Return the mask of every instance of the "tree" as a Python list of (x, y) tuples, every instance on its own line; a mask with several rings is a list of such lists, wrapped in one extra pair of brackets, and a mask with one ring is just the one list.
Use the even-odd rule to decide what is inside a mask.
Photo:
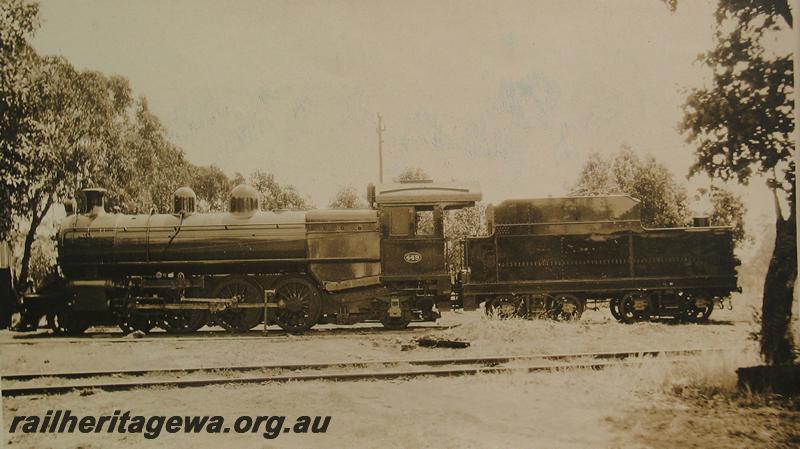
[(23, 181), (28, 168), (20, 156), (15, 150), (24, 140), (26, 135), (31, 131), (32, 124), (28, 118), (28, 114), (32, 106), (29, 98), (34, 87), (32, 74), (38, 61), (38, 57), (29, 44), (29, 40), (38, 26), (38, 5), (25, 3), (21, 0), (0, 1), (0, 155), (2, 159), (0, 166), (0, 178), (3, 184), (0, 190), (0, 203), (3, 212), (0, 216), (0, 239), (7, 241), (13, 229), (13, 220), (12, 209), (17, 198), (25, 194), (26, 186)]
[(704, 188), (698, 189), (695, 199), (699, 201), (706, 198), (711, 207), (709, 218), (711, 225), (717, 225), (732, 226), (733, 241), (738, 245), (744, 242), (753, 240), (747, 234), (745, 227), (744, 219), (747, 209), (742, 200), (741, 197), (723, 188), (712, 185), (710, 188)]
[(103, 163), (104, 169), (98, 171), (90, 177), (89, 182), (108, 189), (107, 206), (130, 213), (146, 213), (152, 208), (159, 212), (165, 213), (172, 210), (173, 194), (177, 188), (191, 184), (194, 168), (185, 158), (183, 151), (169, 141), (166, 130), (156, 116), (149, 110), (147, 101), (143, 96), (130, 105), (130, 114), (133, 118), (124, 122), (120, 128), (114, 143), (100, 151), (99, 157)]
[(34, 57), (26, 62), (32, 65), (27, 73), (30, 88), (25, 97), (25, 125), (16, 131), (16, 135), (3, 144), (4, 156), (0, 162), (0, 170), (4, 175), (4, 183), (10, 187), (7, 192), (11, 215), (19, 221), (11, 223), (28, 223), (20, 266), (18, 287), (25, 289), (32, 247), (38, 226), (56, 201), (69, 195), (101, 168), (101, 161), (98, 156), (102, 149), (112, 145), (119, 123), (124, 119), (125, 109), (130, 102), (130, 90), (125, 79), (117, 77), (106, 77), (97, 72), (78, 72), (64, 59), (56, 57)]
[(191, 176), (190, 185), (196, 193), (198, 197), (198, 209), (204, 212), (213, 211), (217, 212), (226, 210), (227, 205), (227, 201), (229, 193), (232, 188), (232, 181), (227, 177), (223, 171), (214, 165), (207, 166), (193, 166)]
[[(699, 58), (712, 72), (711, 86), (691, 90), (684, 105), (684, 118), (680, 125), (689, 142), (696, 143), (696, 162), (691, 173), (706, 172), (709, 176), (734, 180), (746, 185), (756, 174), (765, 178), (775, 197), (776, 221), (775, 245), (765, 280), (762, 304), (761, 352), (767, 364), (785, 364), (794, 361), (793, 341), (790, 324), (795, 281), (797, 276), (795, 149), (792, 134), (794, 130), (793, 63), (791, 54), (779, 54), (767, 49), (765, 42), (779, 31), (792, 28), (792, 16), (787, 0), (762, 1), (754, 0), (719, 0), (716, 15), (717, 24), (713, 48)], [(788, 204), (788, 211), (784, 214), (781, 207), (781, 200)]]
[(309, 201), (298, 193), (292, 185), (282, 186), (274, 180), (274, 175), (259, 169), (251, 173), (248, 178), (249, 184), (253, 186), (262, 196), (261, 201), (261, 210), (275, 210), (279, 209), (300, 210), (309, 209), (311, 206)]
[(417, 167), (408, 167), (401, 172), (395, 180), (395, 182), (404, 182), (425, 181), (430, 180), (430, 176), (428, 174), (424, 169)]
[(368, 207), (365, 201), (360, 197), (356, 191), (351, 185), (348, 185), (343, 187), (337, 192), (335, 197), (331, 202), (328, 207), (332, 209), (364, 209)]
[(446, 253), (447, 261), (454, 271), (458, 271), (464, 268), (463, 263), (463, 247), (459, 242), (467, 237), (485, 235), (487, 231), (487, 224), (485, 218), (487, 204), (482, 202), (477, 202), (474, 207), (469, 207), (446, 212), (444, 218), (444, 232), (446, 243)]
[(17, 285), (20, 290), (26, 290), (33, 256), (36, 260), (34, 277), (40, 277), (47, 268), (41, 265), (54, 257), (52, 229), (37, 237), (37, 232), (54, 203), (72, 196), (79, 189), (92, 186), (103, 186), (109, 189), (108, 204), (128, 211), (147, 210), (153, 205), (163, 211), (170, 210), (174, 188), (187, 183), (190, 164), (184, 159), (183, 152), (167, 140), (165, 129), (150, 111), (144, 98), (134, 101), (129, 83), (124, 77), (110, 76), (94, 71), (78, 71), (64, 58), (38, 55), (30, 46), (29, 40), (36, 29), (38, 6), (19, 0), (0, 1), (0, 122), (0, 174), (3, 184), (0, 195), (3, 212), (0, 222), (0, 238), (7, 240), (19, 236), (22, 241)]
[(623, 194), (629, 195), (640, 200), (642, 204), (642, 223), (648, 227), (668, 227), (685, 225), (688, 219), (687, 204), (687, 194), (685, 188), (676, 182), (673, 175), (666, 167), (651, 156), (642, 160), (628, 146), (623, 146), (621, 150), (610, 158), (606, 158), (598, 153), (591, 154), (581, 170), (577, 180), (569, 192), (572, 196), (589, 196)]

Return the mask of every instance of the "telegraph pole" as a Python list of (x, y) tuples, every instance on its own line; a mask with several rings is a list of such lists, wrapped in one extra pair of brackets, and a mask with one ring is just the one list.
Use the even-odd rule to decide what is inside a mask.
[(379, 183), (383, 183), (383, 156), (382, 152), (383, 138), (383, 132), (386, 130), (383, 124), (381, 114), (377, 112), (378, 124), (377, 128), (378, 140), (379, 164)]

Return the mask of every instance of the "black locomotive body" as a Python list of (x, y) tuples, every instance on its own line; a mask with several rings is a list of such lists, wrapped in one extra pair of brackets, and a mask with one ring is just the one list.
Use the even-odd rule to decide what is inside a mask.
[(465, 266), (469, 267), (462, 277), (462, 294), (467, 305), (486, 301), (486, 310), (500, 315), (545, 316), (568, 319), (580, 316), (589, 299), (609, 300), (612, 313), (620, 320), (630, 322), (657, 316), (668, 316), (693, 320), (706, 320), (713, 309), (715, 298), (724, 298), (738, 288), (732, 233), (729, 227), (711, 227), (701, 221), (694, 228), (646, 229), (641, 225), (639, 201), (625, 196), (532, 199), (506, 201), (487, 211), (487, 221), (491, 236), (467, 239), (465, 249)]
[(84, 212), (68, 216), (61, 225), (58, 238), (59, 264), (63, 277), (23, 299), (29, 315), (47, 314), (51, 327), (63, 333), (80, 333), (91, 324), (116, 322), (126, 331), (138, 330), (147, 331), (157, 325), (171, 332), (193, 331), (211, 322), (233, 330), (247, 330), (266, 320), (290, 331), (303, 331), (318, 323), (350, 324), (374, 319), (391, 328), (405, 327), (411, 320), (432, 321), (439, 317), (435, 304), (449, 307), (451, 299), (450, 274), (446, 265), (442, 218), (445, 210), (470, 206), (482, 197), (474, 187), (449, 184), (420, 183), (383, 185), (371, 191), (372, 210), (259, 211), (259, 194), (249, 186), (241, 185), (232, 190), (228, 213), (195, 213), (195, 195), (188, 187), (177, 190), (172, 214), (127, 215), (105, 212), (103, 189), (86, 189)]

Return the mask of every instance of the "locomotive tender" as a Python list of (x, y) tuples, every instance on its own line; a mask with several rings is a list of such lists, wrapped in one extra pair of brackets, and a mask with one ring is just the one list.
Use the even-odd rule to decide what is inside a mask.
[(60, 333), (80, 333), (93, 324), (116, 322), (124, 331), (148, 331), (157, 326), (171, 332), (190, 332), (212, 322), (234, 331), (249, 330), (265, 320), (291, 332), (301, 332), (319, 323), (350, 324), (374, 319), (389, 328), (403, 328), (413, 321), (436, 321), (440, 311), (455, 308), (472, 310), (485, 301), (487, 311), (501, 317), (516, 316), (573, 319), (580, 317), (589, 299), (610, 299), (612, 313), (626, 323), (660, 315), (702, 320), (709, 317), (715, 297), (724, 297), (737, 288), (731, 229), (710, 226), (649, 230), (641, 227), (639, 202), (628, 197), (556, 198), (507, 201), (486, 210), (490, 235), (463, 240), (463, 270), (452, 274), (445, 257), (444, 215), (450, 210), (473, 206), (482, 196), (475, 184), (416, 182), (369, 186), (369, 210), (259, 211), (259, 193), (244, 184), (232, 190), (228, 213), (196, 213), (194, 192), (184, 187), (175, 192), (173, 213), (129, 215), (105, 212), (103, 189), (87, 189), (82, 213), (68, 215), (61, 224), (58, 239), (61, 276), (34, 294), (23, 296), (26, 313), (47, 318), (51, 328)]
[(706, 320), (713, 310), (715, 299), (724, 298), (738, 288), (732, 231), (730, 227), (712, 227), (703, 219), (695, 219), (695, 226), (686, 228), (646, 229), (641, 225), (641, 204), (628, 196), (609, 196), (509, 200), (486, 210), (489, 236), (466, 239), (465, 266), (469, 267), (460, 289), (465, 302), (486, 302), (486, 310), (499, 315), (548, 316), (558, 319), (571, 319), (581, 316), (588, 299), (610, 300), (609, 308), (616, 319), (626, 322), (642, 321), (655, 316), (668, 316), (689, 320)]

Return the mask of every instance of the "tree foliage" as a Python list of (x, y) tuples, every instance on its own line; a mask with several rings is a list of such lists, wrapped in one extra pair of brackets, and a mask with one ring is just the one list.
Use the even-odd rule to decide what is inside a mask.
[[(144, 97), (134, 98), (128, 80), (120, 76), (108, 76), (96, 71), (75, 69), (66, 59), (55, 56), (41, 56), (32, 49), (30, 41), (38, 25), (38, 5), (24, 0), (0, 0), (0, 151), (0, 203), (4, 212), (0, 217), (0, 239), (17, 241), (13, 246), (20, 249), (18, 278), (25, 281), (29, 278), (31, 260), (35, 257), (33, 278), (39, 278), (48, 267), (40, 266), (55, 259), (53, 220), (45, 221), (54, 203), (68, 199), (85, 187), (104, 187), (108, 190), (107, 207), (129, 213), (171, 210), (173, 193), (178, 187), (188, 185), (195, 188), (201, 210), (224, 210), (233, 183), (217, 166), (199, 167), (187, 161), (182, 150), (170, 141), (165, 127), (150, 110)], [(256, 170), (248, 179), (264, 196), (264, 209), (303, 209), (308, 207), (308, 200), (297, 193), (292, 186), (280, 187), (271, 174)], [(27, 288), (26, 282), (17, 282), (19, 289)]]
[(328, 207), (332, 209), (364, 209), (368, 207), (366, 202), (357, 192), (352, 185), (347, 185), (339, 189), (334, 198), (329, 204)]
[(104, 168), (91, 177), (90, 183), (106, 188), (108, 192), (107, 206), (130, 213), (145, 213), (152, 209), (162, 213), (171, 212), (173, 192), (179, 187), (191, 184), (193, 167), (185, 158), (183, 151), (171, 142), (167, 136), (167, 131), (156, 116), (149, 110), (146, 98), (140, 98), (129, 106), (128, 113), (134, 118), (127, 121), (119, 131), (115, 145), (104, 148), (96, 156), (104, 162)]
[(747, 209), (741, 197), (727, 190), (717, 186), (712, 186), (709, 188), (702, 188), (697, 191), (695, 198), (698, 202), (705, 198), (710, 203), (709, 220), (712, 225), (722, 225), (732, 227), (734, 243), (751, 242), (752, 238), (747, 233), (744, 219)]
[(261, 195), (261, 209), (267, 211), (280, 209), (299, 210), (311, 209), (311, 205), (309, 200), (298, 193), (292, 185), (281, 186), (274, 178), (274, 175), (263, 170), (259, 169), (251, 173), (247, 179), (248, 183), (254, 187)]
[(487, 233), (487, 224), (485, 219), (487, 204), (479, 201), (475, 206), (455, 210), (446, 212), (444, 216), (444, 232), (446, 243), (446, 254), (447, 262), (453, 270), (458, 271), (464, 268), (463, 263), (463, 247), (460, 241), (468, 237), (484, 235)]
[(3, 184), (0, 190), (0, 204), (4, 213), (0, 215), (0, 238), (7, 239), (13, 228), (12, 207), (16, 198), (25, 194), (28, 187), (22, 182), (28, 168), (14, 149), (23, 144), (33, 125), (29, 117), (32, 108), (29, 99), (34, 89), (34, 70), (38, 57), (30, 46), (29, 39), (38, 26), (38, 5), (26, 3), (21, 0), (0, 1), (0, 156), (3, 162), (0, 166), (0, 178)]
[(771, 55), (761, 43), (767, 33), (777, 31), (780, 23), (774, 2), (734, 0), (724, 0), (719, 3), (717, 15), (719, 25), (715, 36), (716, 47), (700, 57), (702, 62), (713, 71), (712, 87), (692, 90), (684, 105), (685, 115), (681, 125), (690, 142), (697, 144), (697, 160), (692, 172), (704, 171), (711, 176), (747, 183), (755, 171), (775, 180), (777, 187), (789, 194), (793, 194), (794, 170), (792, 133), (794, 129), (793, 106), (793, 66), (792, 55)]
[[(690, 142), (695, 144), (697, 160), (692, 172), (704, 171), (713, 177), (735, 180), (746, 185), (756, 173), (766, 178), (776, 197), (776, 235), (773, 253), (764, 283), (762, 310), (761, 352), (767, 363), (790, 363), (794, 358), (790, 325), (795, 281), (797, 276), (795, 150), (792, 134), (794, 130), (794, 109), (793, 62), (791, 53), (779, 54), (769, 48), (768, 42), (792, 26), (792, 15), (787, 0), (719, 0), (716, 13), (717, 25), (712, 49), (700, 57), (701, 62), (710, 69), (713, 78), (710, 86), (691, 90), (684, 107), (684, 118), (680, 126)], [(787, 218), (782, 217), (779, 199), (780, 195), (789, 204)]]
[(686, 189), (675, 181), (673, 174), (653, 157), (649, 156), (643, 159), (636, 155), (630, 147), (624, 146), (620, 151), (610, 157), (605, 157), (598, 153), (592, 153), (582, 168), (577, 180), (570, 190), (570, 196), (587, 196), (625, 194), (641, 200), (642, 205), (642, 223), (648, 227), (668, 227), (685, 225), (688, 220)]
[(201, 212), (218, 212), (226, 210), (229, 194), (233, 186), (232, 181), (220, 168), (214, 165), (207, 166), (193, 166), (190, 170), (190, 179), (189, 184), (198, 196), (198, 210)]
[(427, 172), (423, 169), (418, 167), (408, 167), (401, 172), (395, 179), (395, 182), (407, 182), (422, 181), (426, 181), (431, 179)]

